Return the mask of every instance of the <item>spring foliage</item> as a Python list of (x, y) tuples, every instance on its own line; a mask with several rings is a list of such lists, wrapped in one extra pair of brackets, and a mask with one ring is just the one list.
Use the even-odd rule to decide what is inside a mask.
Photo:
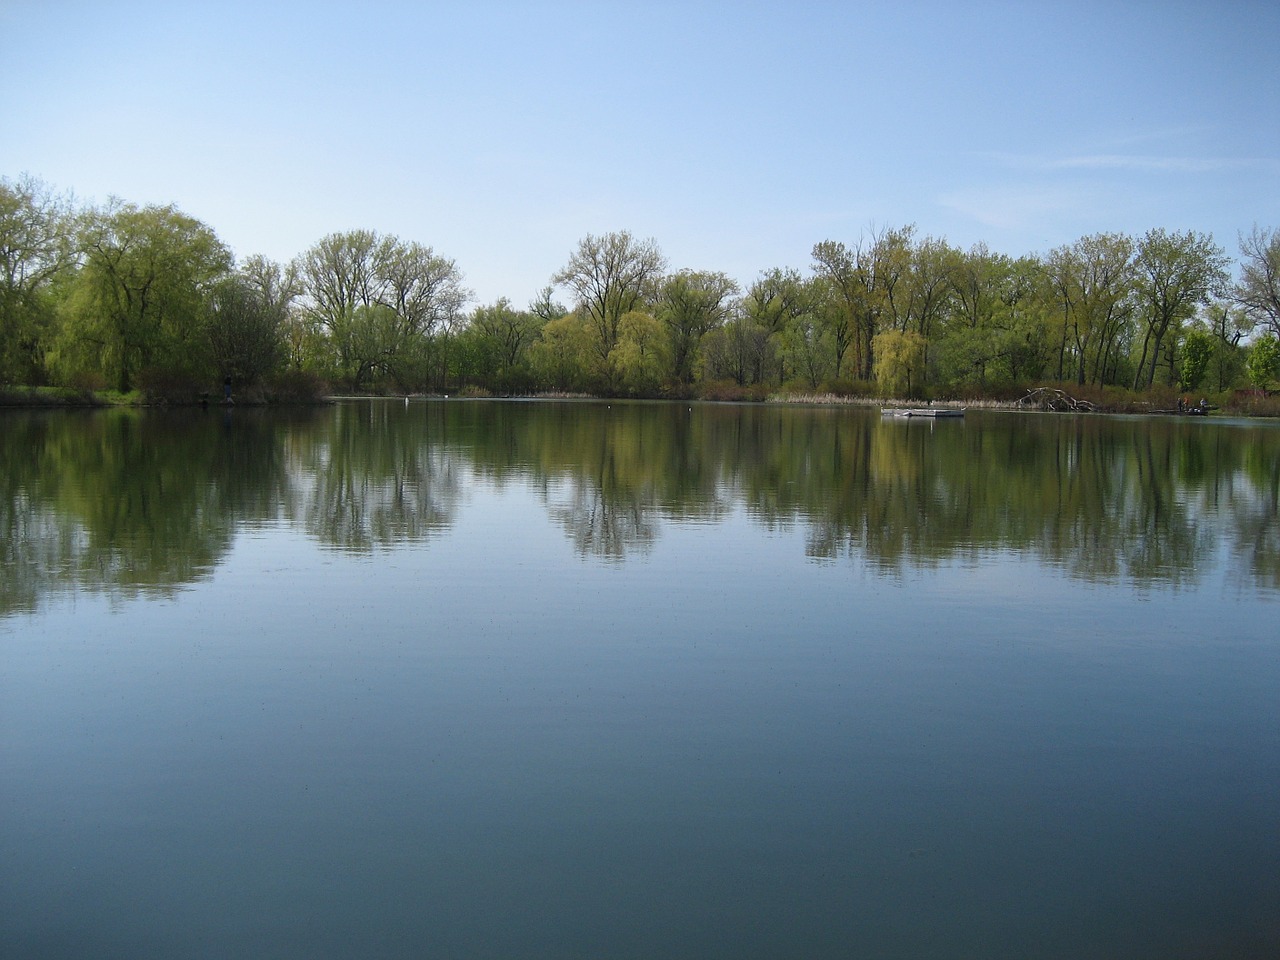
[(0, 383), (88, 384), (192, 396), (230, 379), (241, 386), (304, 373), (346, 389), (499, 393), (549, 391), (651, 396), (799, 389), (917, 396), (993, 392), (1042, 381), (1072, 382), (1082, 388), (1189, 389), (1275, 382), (1266, 335), (1280, 336), (1280, 231), (1256, 228), (1241, 237), (1235, 271), (1224, 249), (1205, 233), (1152, 230), (1140, 237), (1099, 232), (1041, 254), (1005, 255), (979, 244), (963, 251), (910, 225), (814, 243), (807, 270), (770, 266), (744, 284), (714, 269), (671, 268), (656, 241), (622, 231), (584, 237), (527, 308), (505, 299), (475, 306), (458, 264), (429, 245), (365, 229), (330, 233), (284, 265), (254, 255), (238, 263), (211, 227), (172, 206), (139, 206), (119, 201), (85, 209), (31, 177), (0, 181)]

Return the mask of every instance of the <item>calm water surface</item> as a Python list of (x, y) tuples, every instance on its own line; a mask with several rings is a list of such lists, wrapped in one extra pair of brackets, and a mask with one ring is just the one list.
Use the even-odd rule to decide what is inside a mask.
[(311, 412), (211, 411), (2, 414), (0, 435), (0, 954), (6, 957), (1089, 958), (1274, 958), (1280, 951), (1280, 429), (1274, 424), (977, 413), (959, 422), (882, 421), (875, 411), (701, 405), (451, 402), (351, 402)]

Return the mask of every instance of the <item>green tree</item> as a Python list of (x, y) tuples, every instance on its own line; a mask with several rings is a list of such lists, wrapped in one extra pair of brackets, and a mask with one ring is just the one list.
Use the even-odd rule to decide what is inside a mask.
[(215, 285), (211, 293), (208, 330), (211, 358), (219, 378), (231, 378), (235, 383), (254, 384), (278, 371), (289, 359), (288, 331), (292, 304), (297, 295), (297, 284), (290, 271), (259, 255), (248, 259), (236, 273)]
[[(855, 349), (855, 373), (863, 372), (863, 353), (861, 349), (864, 333), (868, 348), (865, 352), (867, 356), (877, 314), (868, 298), (857, 269), (854, 251), (850, 251), (842, 242), (824, 241), (812, 248), (816, 281), (811, 287), (814, 294), (811, 304), (815, 318), (832, 346), (835, 377), (840, 377), (845, 357), (851, 348)], [(796, 342), (793, 335), (793, 343), (810, 342), (813, 337), (805, 337)], [(805, 365), (812, 371), (812, 361)], [(871, 333), (865, 332), (869, 324)]]
[(598, 237), (589, 234), (581, 241), (564, 268), (552, 277), (552, 282), (566, 287), (573, 292), (577, 307), (590, 325), (594, 335), (594, 347), (602, 369), (607, 366), (608, 356), (618, 344), (621, 319), (625, 314), (644, 307), (653, 301), (657, 283), (666, 266), (666, 262), (654, 240), (637, 241), (627, 230)]
[(75, 266), (74, 220), (72, 200), (54, 194), (48, 186), (33, 177), (23, 176), (14, 181), (0, 178), (0, 381), (38, 382), (44, 378), (44, 354), (55, 323), (54, 286)]
[(696, 358), (704, 336), (724, 323), (731, 314), (738, 289), (736, 282), (723, 273), (682, 270), (663, 280), (658, 294), (658, 316), (666, 330), (674, 379), (683, 385), (692, 382)]
[(1203, 317), (1204, 325), (1213, 338), (1215, 347), (1210, 363), (1209, 374), (1213, 379), (1215, 391), (1221, 391), (1238, 382), (1245, 376), (1246, 352), (1240, 343), (1249, 329), (1250, 324), (1243, 311), (1226, 300), (1220, 300), (1206, 308)]
[(772, 334), (780, 333), (790, 320), (806, 312), (809, 306), (809, 291), (799, 272), (793, 269), (774, 268), (761, 273), (748, 289), (742, 303), (744, 313)]
[(1053, 311), (1047, 278), (1043, 263), (1037, 256), (1029, 255), (1012, 260), (1007, 281), (1000, 293), (1000, 306), (996, 314), (996, 326), (1000, 333), (997, 357), (1000, 363), (999, 374), (1006, 381), (1015, 383), (1043, 377), (1050, 364), (1053, 352), (1050, 333)]
[(996, 317), (1011, 274), (1011, 262), (1008, 257), (990, 253), (984, 244), (977, 244), (967, 251), (952, 250), (945, 273), (951, 294), (944, 328), (938, 339), (937, 357), (943, 378), (951, 382), (985, 381), (988, 369), (999, 352), (994, 331), (997, 325)]
[(834, 352), (834, 376), (842, 377), (845, 355), (852, 350), (852, 375), (860, 379), (870, 379), (873, 371), (873, 339), (887, 316), (893, 316), (893, 302), (899, 282), (908, 268), (914, 225), (899, 229), (874, 231), (851, 249), (838, 242), (824, 241), (814, 246), (812, 253), (815, 275), (822, 280), (823, 305), (819, 313)]
[(374, 253), (378, 240), (376, 233), (367, 229), (328, 234), (302, 254), (297, 262), (306, 297), (305, 313), (313, 351), (324, 348), (324, 355), (314, 357), (326, 370), (346, 379), (353, 379), (358, 360), (355, 355), (353, 317), (357, 308), (370, 306), (375, 302)]
[(875, 376), (878, 386), (889, 396), (911, 396), (913, 390), (921, 386), (927, 342), (919, 332), (890, 329), (877, 334), (874, 345), (876, 358)]
[(416, 358), (411, 353), (413, 345), (404, 343), (401, 336), (400, 319), (393, 309), (380, 303), (357, 306), (348, 321), (347, 340), (350, 350), (352, 381), (357, 388), (371, 385), (378, 377), (393, 375), (398, 365), (402, 367)]
[(514, 309), (508, 299), (500, 298), (494, 305), (477, 307), (471, 316), (471, 322), (493, 345), (502, 368), (513, 367), (522, 362), (529, 347), (536, 339), (544, 322), (534, 313)]
[(382, 238), (375, 252), (376, 303), (393, 310), (397, 318), (397, 335), (404, 344), (416, 339), (429, 339), (435, 333), (458, 323), (470, 294), (462, 285), (462, 275), (454, 261), (438, 255), (428, 246), (387, 236)]
[(479, 340), (478, 348), (482, 356), (488, 358), (485, 375), (490, 384), (504, 390), (527, 387), (528, 352), (546, 322), (537, 313), (515, 310), (507, 298), (502, 298), (492, 305), (477, 307), (471, 316), (470, 328)]
[(954, 264), (954, 252), (943, 240), (927, 237), (919, 242), (909, 244), (906, 253), (906, 266), (888, 301), (890, 315), (886, 328), (904, 333), (913, 332), (921, 336), (924, 349), (918, 368), (913, 368), (914, 387), (922, 387), (930, 375), (933, 342), (944, 332), (945, 322), (950, 311), (953, 294), (950, 272)]
[(569, 311), (565, 306), (554, 299), (554, 287), (549, 285), (540, 290), (529, 304), (529, 312), (533, 314), (543, 322), (549, 322), (565, 315)]
[(981, 243), (966, 251), (951, 251), (947, 278), (952, 293), (934, 352), (942, 378), (949, 383), (1017, 382), (1023, 379), (1041, 376), (1047, 363), (1048, 349), (1046, 322), (1045, 271), (1037, 257), (1014, 258), (992, 253)]
[(239, 267), (238, 273), (248, 286), (253, 289), (266, 307), (281, 314), (287, 314), (304, 291), (296, 262), (282, 265), (261, 255), (249, 256)]
[(1235, 299), (1244, 309), (1250, 320), (1263, 325), (1280, 337), (1280, 230), (1264, 230), (1255, 226), (1249, 235), (1240, 237), (1240, 247), (1242, 256), (1241, 273), (1235, 292)]
[(307, 298), (306, 313), (311, 327), (329, 346), (327, 361), (338, 375), (358, 387), (368, 386), (375, 377), (390, 377), (403, 383), (424, 377), (433, 366), (433, 337), (446, 337), (470, 295), (462, 286), (462, 275), (453, 261), (437, 255), (431, 248), (365, 229), (326, 235), (301, 256), (298, 265)]
[(735, 311), (727, 322), (707, 334), (703, 341), (704, 377), (714, 380), (732, 380), (740, 385), (764, 382), (768, 371), (777, 368), (777, 338), (771, 335), (766, 327), (739, 311)]
[(1255, 341), (1250, 348), (1246, 364), (1250, 380), (1259, 387), (1269, 388), (1272, 383), (1280, 378), (1280, 338), (1273, 334), (1268, 333)]
[(782, 335), (782, 341), (788, 367), (795, 375), (803, 380), (811, 389), (815, 389), (830, 376), (834, 368), (831, 360), (835, 352), (831, 346), (831, 329), (821, 323), (816, 312), (809, 312), (793, 318), (788, 324)]
[(620, 319), (618, 342), (609, 358), (613, 381), (621, 386), (624, 391), (633, 396), (653, 396), (661, 386), (664, 373), (669, 367), (669, 344), (664, 334), (664, 325), (651, 315), (642, 311), (630, 311)]
[(1206, 235), (1194, 232), (1170, 233), (1162, 229), (1150, 230), (1138, 243), (1134, 258), (1135, 287), (1143, 337), (1133, 383), (1135, 389), (1152, 386), (1162, 355), (1166, 358), (1171, 384), (1175, 376), (1173, 342), (1182, 324), (1192, 318), (1199, 306), (1206, 303), (1211, 295), (1224, 289), (1228, 279), (1226, 253)]
[(209, 227), (170, 206), (139, 206), (113, 202), (104, 209), (86, 213), (79, 233), (84, 263), (75, 280), (59, 350), (61, 364), (70, 368), (97, 367), (123, 392), (132, 389), (143, 371), (190, 381), (207, 376), (205, 325), (209, 293), (231, 268), (232, 256)]
[(530, 363), (537, 381), (546, 389), (572, 393), (589, 387), (589, 369), (595, 355), (593, 347), (593, 331), (579, 313), (569, 313), (546, 324), (537, 340), (530, 348)]
[(1061, 381), (1071, 373), (1078, 384), (1110, 382), (1124, 347), (1134, 309), (1133, 290), (1132, 241), (1123, 234), (1095, 234), (1050, 252), (1045, 268), (1055, 294), (1061, 318), (1058, 377)]
[(310, 351), (307, 339), (307, 326), (305, 316), (299, 306), (299, 301), (305, 292), (297, 261), (282, 265), (261, 255), (252, 255), (239, 266), (238, 274), (262, 307), (272, 316), (278, 319), (280, 344), (283, 354), (282, 363), (295, 370), (301, 369), (304, 361)]
[(797, 270), (774, 268), (763, 272), (750, 286), (741, 303), (742, 325), (734, 333), (734, 362), (735, 378), (739, 383), (764, 381), (771, 378), (781, 381), (788, 375), (781, 365), (786, 352), (780, 349), (784, 332), (790, 323), (812, 309), (813, 285), (804, 281)]
[(903, 332), (914, 330), (928, 340), (932, 338), (950, 310), (954, 289), (950, 275), (955, 263), (955, 251), (942, 240), (928, 237), (908, 247), (906, 268), (893, 291), (893, 295), (889, 302), (892, 327)]
[(1183, 390), (1197, 390), (1204, 379), (1217, 347), (1216, 341), (1212, 334), (1202, 329), (1196, 328), (1188, 331), (1183, 344), (1180, 385)]

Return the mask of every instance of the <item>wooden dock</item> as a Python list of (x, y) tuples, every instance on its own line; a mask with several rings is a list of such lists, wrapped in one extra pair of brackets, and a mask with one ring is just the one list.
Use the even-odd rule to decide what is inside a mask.
[(909, 418), (928, 418), (932, 419), (945, 418), (959, 418), (965, 415), (965, 408), (943, 407), (928, 407), (924, 408), (882, 408), (882, 416)]

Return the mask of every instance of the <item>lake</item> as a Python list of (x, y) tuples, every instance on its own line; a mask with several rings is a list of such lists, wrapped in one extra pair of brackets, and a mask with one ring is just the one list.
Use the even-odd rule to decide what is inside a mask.
[(1280, 955), (1280, 428), (1268, 422), (973, 412), (953, 421), (887, 420), (871, 409), (700, 404), (420, 400), (344, 402), (318, 409), (0, 413), (0, 955), (16, 958), (426, 957), (491, 958), (1272, 958)]

